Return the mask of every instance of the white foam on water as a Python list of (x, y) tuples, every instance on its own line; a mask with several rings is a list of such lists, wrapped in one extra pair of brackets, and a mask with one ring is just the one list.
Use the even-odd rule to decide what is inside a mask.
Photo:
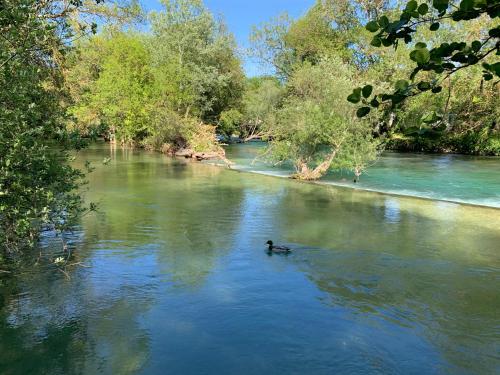
[[(426, 199), (462, 204), (481, 206), (496, 208), (500, 208), (500, 199), (490, 198), (468, 199), (462, 199), (454, 197), (449, 197), (430, 192), (426, 194), (422, 192), (405, 189), (379, 189), (367, 187), (360, 185), (355, 186), (349, 182), (326, 181), (314, 181), (314, 183), (321, 185), (327, 185), (353, 189), (356, 190), (392, 195)], [(245, 166), (234, 164), (230, 169), (240, 171), (275, 177), (286, 178), (290, 177), (291, 173), (284, 171), (278, 171), (258, 170)]]

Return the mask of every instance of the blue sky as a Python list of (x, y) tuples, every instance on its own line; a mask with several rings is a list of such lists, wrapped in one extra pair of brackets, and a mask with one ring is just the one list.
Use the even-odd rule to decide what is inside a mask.
[[(297, 17), (303, 15), (315, 2), (315, 0), (204, 0), (207, 7), (216, 15), (222, 15), (231, 32), (233, 32), (240, 47), (244, 47), (248, 46), (248, 38), (253, 25), (257, 25), (274, 17), (281, 13), (286, 12), (293, 17)], [(244, 63), (246, 73), (250, 76), (256, 75), (262, 72), (259, 65), (255, 62), (247, 60)], [(159, 0), (140, 0), (147, 10), (158, 9), (162, 9)]]

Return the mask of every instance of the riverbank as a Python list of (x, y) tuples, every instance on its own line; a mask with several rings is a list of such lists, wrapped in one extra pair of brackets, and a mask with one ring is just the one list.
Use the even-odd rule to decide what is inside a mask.
[(395, 134), (390, 137), (386, 145), (386, 149), (397, 152), (423, 152), (437, 154), (452, 154), (482, 156), (500, 156), (500, 133), (496, 132), (491, 134), (487, 131), (481, 132), (472, 132), (459, 135), (452, 135), (446, 136), (438, 135), (434, 137), (414, 136), (410, 136), (402, 134)]

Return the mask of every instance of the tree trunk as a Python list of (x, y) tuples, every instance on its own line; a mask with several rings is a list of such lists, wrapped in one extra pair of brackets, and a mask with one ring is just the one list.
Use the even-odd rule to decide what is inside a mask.
[(251, 140), (256, 139), (262, 138), (262, 135), (258, 133), (256, 134), (252, 134), (244, 138), (243, 141), (245, 143)]
[(354, 171), (355, 177), (353, 182), (356, 183), (359, 181), (359, 178), (362, 172), (361, 173), (361, 169), (356, 167), (355, 169), (354, 167)]
[(299, 172), (291, 176), (292, 178), (302, 180), (316, 180), (320, 178), (327, 172), (331, 165), (336, 155), (337, 151), (336, 149), (328, 156), (329, 157), (313, 169), (309, 168), (306, 162), (302, 161), (302, 160), (297, 163)]

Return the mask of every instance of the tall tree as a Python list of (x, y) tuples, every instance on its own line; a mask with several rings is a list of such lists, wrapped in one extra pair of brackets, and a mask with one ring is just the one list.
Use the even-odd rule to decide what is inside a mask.
[(82, 143), (77, 135), (66, 131), (66, 115), (64, 106), (68, 98), (64, 79), (65, 57), (74, 39), (86, 33), (95, 32), (98, 17), (126, 12), (127, 4), (115, 2), (105, 6), (100, 0), (76, 1), (65, 1), (5, 0), (0, 5), (0, 250), (11, 252), (31, 247), (35, 244), (41, 231), (46, 228), (59, 230), (68, 229), (85, 209), (77, 190), (83, 182), (84, 174), (70, 166), (70, 150), (81, 147)]

